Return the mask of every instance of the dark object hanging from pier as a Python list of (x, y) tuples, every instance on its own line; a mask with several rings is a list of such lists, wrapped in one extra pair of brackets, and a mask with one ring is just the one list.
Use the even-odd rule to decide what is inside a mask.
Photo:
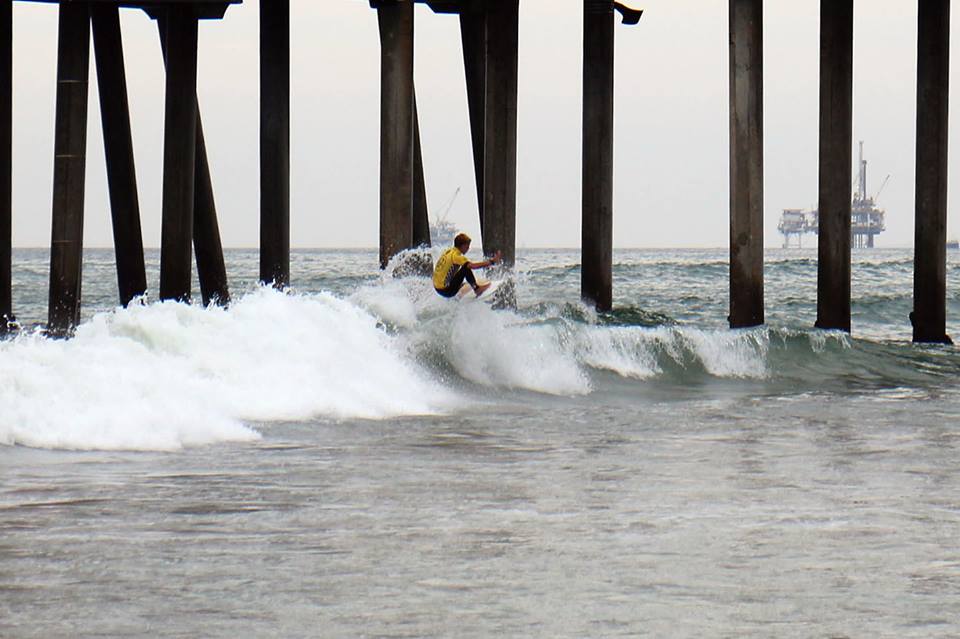
[(764, 323), (763, 274), (763, 75), (762, 0), (729, 0), (730, 58), (730, 312), (728, 320), (731, 328), (758, 326)]
[(914, 342), (953, 343), (946, 333), (946, 231), (948, 135), (950, 0), (924, 0), (919, 3), (918, 24), (918, 53), (915, 216), (914, 309), (910, 316)]
[(851, 327), (851, 208), (850, 185), (852, 181), (853, 21), (853, 0), (831, 0), (821, 4), (819, 171), (817, 316), (816, 327), (823, 329), (837, 329), (849, 332)]

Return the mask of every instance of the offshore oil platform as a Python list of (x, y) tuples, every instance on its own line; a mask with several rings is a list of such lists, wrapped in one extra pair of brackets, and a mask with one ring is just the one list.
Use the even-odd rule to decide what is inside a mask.
[[(874, 237), (885, 230), (885, 211), (876, 206), (876, 201), (889, 179), (889, 174), (884, 180), (875, 196), (867, 196), (867, 163), (863, 156), (863, 141), (859, 145), (859, 169), (857, 189), (853, 196), (851, 211), (851, 243), (853, 248), (873, 248), (875, 244)], [(777, 228), (784, 237), (783, 248), (790, 248), (792, 244), (791, 239), (796, 238), (795, 247), (802, 248), (802, 236), (808, 233), (819, 234), (819, 217), (818, 210), (784, 209)]]

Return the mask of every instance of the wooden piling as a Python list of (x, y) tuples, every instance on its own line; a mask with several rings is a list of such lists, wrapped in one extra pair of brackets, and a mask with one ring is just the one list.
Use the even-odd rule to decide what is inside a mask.
[(380, 267), (385, 268), (393, 256), (413, 245), (413, 190), (414, 136), (413, 43), (413, 0), (384, 0), (377, 4), (381, 46), (381, 115), (380, 192)]
[(260, 269), (260, 281), (280, 289), (288, 287), (290, 280), (290, 102), (290, 13), (289, 0), (271, 0), (260, 2), (260, 154), (261, 176)]
[(47, 331), (53, 336), (68, 336), (79, 323), (81, 292), (83, 222), (84, 207), (90, 27), (89, 7), (86, 3), (66, 3), (59, 6), (55, 147), (48, 324)]
[(924, 0), (919, 3), (918, 32), (917, 120), (916, 157), (914, 292), (914, 309), (911, 315), (914, 342), (952, 343), (946, 332), (946, 232), (948, 128), (950, 0)]
[(488, 0), (487, 16), (486, 76), (485, 81), (484, 167), (483, 174), (484, 201), (482, 231), (483, 251), (489, 256), (501, 250), (504, 265), (512, 266), (515, 261), (516, 219), (517, 145), (517, 109), (519, 0)]
[(817, 318), (815, 326), (822, 329), (839, 329), (849, 332), (851, 327), (851, 212), (852, 144), (853, 58), (853, 0), (823, 0), (821, 4), (820, 41), (820, 113), (819, 136), (819, 203)]
[(582, 242), (581, 297), (602, 312), (612, 308), (613, 141), (614, 29), (613, 0), (584, 0), (582, 188)]
[(418, 113), (414, 92), (413, 122), (414, 126), (414, 161), (413, 204), (413, 217), (412, 246), (420, 247), (424, 246), (431, 247), (430, 225), (425, 183)]
[(12, 64), (12, 0), (0, 0), (0, 338), (8, 332), (8, 322), (13, 321), (12, 288), (12, 101), (13, 87)]
[(763, 73), (762, 0), (729, 0), (730, 69), (730, 312), (728, 320), (731, 328), (756, 326), (764, 323), (763, 276)]
[(461, 40), (462, 44), (474, 166), (478, 205), (480, 229), (483, 229), (484, 211), (484, 165), (485, 113), (484, 108), (486, 88), (486, 54), (487, 40), (485, 8), (475, 0), (471, 3), (465, 3), (460, 13)]
[(91, 16), (101, 111), (101, 115), (111, 210), (120, 303), (126, 307), (133, 298), (146, 294), (147, 288), (136, 176), (118, 7), (102, 4), (91, 4)]
[(168, 9), (166, 20), (166, 81), (161, 255), (160, 300), (190, 301), (191, 288), (193, 211), (194, 207), (197, 116), (196, 83), (197, 73), (197, 20), (189, 6), (176, 6)]

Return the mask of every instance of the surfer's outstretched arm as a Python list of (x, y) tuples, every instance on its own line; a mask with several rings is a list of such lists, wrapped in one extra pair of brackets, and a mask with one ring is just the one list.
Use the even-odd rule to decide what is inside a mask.
[(467, 263), (472, 269), (485, 268), (495, 265), (501, 261), (501, 251), (497, 251), (491, 258), (482, 262), (469, 262)]

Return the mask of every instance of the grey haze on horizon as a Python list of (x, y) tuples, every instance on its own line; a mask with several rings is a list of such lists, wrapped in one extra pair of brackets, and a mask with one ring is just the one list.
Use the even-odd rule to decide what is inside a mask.
[[(675, 247), (726, 246), (728, 217), (727, 0), (634, 0), (646, 10), (639, 26), (616, 28), (615, 247)], [(378, 243), (379, 51), (376, 16), (365, 0), (292, 0), (291, 230), (293, 247), (371, 247)], [(521, 0), (519, 94), (517, 238), (519, 247), (580, 246), (581, 1)], [(855, 4), (854, 140), (865, 140), (870, 193), (875, 193), (886, 174), (892, 175), (878, 203), (887, 210), (887, 231), (878, 238), (879, 247), (910, 246), (913, 239), (916, 43), (916, 4), (875, 0)], [(198, 88), (224, 246), (256, 247), (259, 235), (258, 0), (231, 7), (223, 21), (201, 22)], [(768, 247), (781, 244), (776, 228), (781, 209), (814, 207), (817, 196), (819, 1), (767, 0), (765, 7), (765, 241)], [(57, 12), (54, 4), (15, 2), (14, 13), (14, 246), (49, 246), (56, 72)], [(479, 236), (458, 20), (417, 5), (415, 67), (429, 205), (433, 214), (461, 187), (449, 217), (464, 231)], [(121, 12), (145, 246), (159, 246), (162, 166), (163, 76), (156, 26), (139, 10)], [(85, 245), (112, 246), (95, 70), (91, 56)], [(950, 202), (958, 189), (956, 155), (951, 153)], [(957, 145), (956, 99), (952, 104), (951, 150)], [(959, 233), (952, 210), (948, 215), (948, 236)], [(957, 65), (952, 65), (951, 84), (957, 86)]]

